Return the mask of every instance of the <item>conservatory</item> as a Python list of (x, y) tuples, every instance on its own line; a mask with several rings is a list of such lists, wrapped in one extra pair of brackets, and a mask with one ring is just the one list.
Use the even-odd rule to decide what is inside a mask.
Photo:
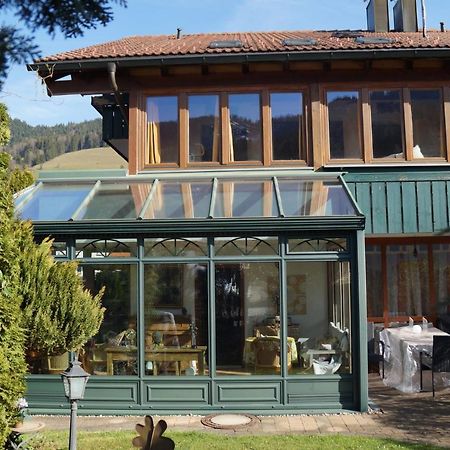
[[(365, 333), (366, 315), (364, 269), (364, 218), (339, 174), (316, 173), (305, 169), (243, 169), (233, 170), (161, 171), (129, 176), (106, 173), (79, 173), (74, 177), (44, 177), (14, 199), (17, 217), (32, 220), (37, 241), (51, 235), (54, 256), (58, 261), (76, 260), (86, 287), (95, 294), (104, 286), (103, 305), (106, 313), (99, 332), (80, 350), (79, 357), (91, 377), (80, 409), (86, 413), (140, 414), (144, 411), (167, 413), (204, 413), (223, 410), (264, 413), (306, 411), (367, 410), (367, 378)], [(56, 375), (66, 368), (69, 355), (30, 355), (27, 399), (36, 413), (66, 412), (62, 383)]]

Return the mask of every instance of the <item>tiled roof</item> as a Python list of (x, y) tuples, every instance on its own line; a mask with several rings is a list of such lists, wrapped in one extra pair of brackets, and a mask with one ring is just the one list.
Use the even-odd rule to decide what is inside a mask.
[[(414, 49), (450, 49), (450, 32), (429, 31), (427, 38), (423, 37), (421, 32), (410, 33), (406, 32), (388, 32), (380, 33), (365, 31), (286, 31), (282, 32), (259, 32), (225, 33), (181, 35), (178, 40), (175, 35), (143, 36), (133, 36), (114, 41), (52, 55), (39, 59), (36, 63), (47, 62), (55, 62), (136, 57), (164, 57), (171, 56), (236, 54), (298, 52), (302, 53), (323, 51), (364, 50), (376, 49), (387, 50)], [(209, 48), (211, 41), (238, 40), (242, 42), (242, 46), (231, 48)], [(301, 39), (300, 45), (284, 45), (283, 40)], [(370, 43), (355, 39), (359, 37), (371, 38)], [(303, 40), (309, 41), (307, 46)], [(379, 40), (384, 42), (373, 42)]]

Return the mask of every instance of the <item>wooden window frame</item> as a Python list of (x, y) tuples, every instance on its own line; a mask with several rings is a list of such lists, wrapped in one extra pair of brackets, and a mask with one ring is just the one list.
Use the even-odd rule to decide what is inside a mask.
[[(136, 95), (135, 104), (130, 117), (130, 149), (137, 167), (133, 167), (133, 174), (143, 170), (186, 169), (240, 167), (262, 167), (294, 165), (300, 167), (307, 166), (312, 154), (310, 147), (311, 139), (309, 96), (307, 86), (292, 86), (279, 88), (278, 86), (268, 86), (239, 87), (232, 86), (221, 89), (201, 88), (189, 89), (153, 90), (143, 91)], [(303, 112), (302, 135), (304, 159), (288, 160), (272, 160), (272, 130), (270, 100), (270, 93), (301, 93), (303, 97)], [(228, 99), (231, 94), (259, 94), (260, 100), (261, 138), (262, 149), (261, 160), (235, 161), (229, 161), (229, 149), (231, 137), (229, 131), (230, 121)], [(189, 122), (188, 99), (189, 95), (219, 95), (219, 118), (221, 126), (221, 146), (219, 161), (209, 161), (189, 162)], [(161, 96), (176, 96), (178, 101), (178, 138), (179, 158), (177, 163), (170, 163), (150, 164), (147, 149), (147, 115), (146, 106), (148, 97), (158, 97)]]
[[(264, 141), (267, 147), (265, 154), (267, 163), (264, 165), (277, 166), (287, 166), (291, 164), (302, 164), (306, 165), (308, 160), (310, 160), (308, 151), (311, 139), (308, 123), (310, 123), (309, 117), (309, 111), (310, 97), (306, 89), (287, 89), (283, 90), (277, 89), (268, 89), (263, 91), (266, 97), (267, 113), (268, 115), (265, 120), (267, 132), (267, 136), (264, 136)], [(301, 148), (300, 148), (303, 158), (288, 160), (274, 160), (273, 155), (272, 117), (272, 110), (270, 100), (271, 94), (283, 94), (283, 93), (287, 94), (291, 93), (302, 94), (302, 122), (301, 126), (302, 132)]]
[[(369, 84), (355, 83), (351, 85), (345, 84), (323, 84), (320, 88), (323, 116), (320, 123), (316, 117), (312, 126), (316, 128), (322, 123), (323, 129), (322, 135), (323, 163), (329, 165), (375, 164), (379, 165), (390, 164), (416, 164), (445, 163), (450, 162), (450, 86), (444, 84), (411, 82), (407, 83), (385, 83)], [(351, 91), (359, 91), (360, 105), (360, 121), (362, 133), (362, 143), (363, 155), (362, 159), (345, 158), (331, 159), (329, 135), (329, 118), (326, 97), (327, 92), (336, 91)], [(404, 158), (374, 158), (373, 151), (372, 123), (370, 97), (370, 92), (380, 90), (399, 90), (401, 94), (402, 118), (402, 136), (404, 148)], [(442, 101), (443, 125), (444, 126), (442, 140), (444, 147), (443, 152), (446, 157), (435, 157), (413, 158), (413, 127), (411, 103), (411, 90), (422, 90), (440, 90)], [(315, 154), (315, 161), (321, 160)]]
[[(387, 245), (419, 245), (427, 247), (428, 264), (429, 278), (428, 276), (429, 302), (431, 314), (426, 316), (428, 320), (435, 321), (437, 317), (437, 300), (436, 291), (434, 283), (434, 270), (433, 245), (446, 243), (450, 245), (450, 237), (415, 237), (393, 238), (372, 238), (368, 237), (366, 240), (366, 246), (379, 246), (381, 254), (381, 274), (382, 292), (383, 298), (379, 300), (383, 305), (383, 316), (368, 316), (367, 320), (373, 322), (382, 323), (387, 327), (390, 322), (407, 322), (410, 316), (392, 315), (389, 314), (388, 282), (387, 273), (388, 269), (387, 262)], [(411, 316), (416, 321), (421, 321), (424, 316)]]

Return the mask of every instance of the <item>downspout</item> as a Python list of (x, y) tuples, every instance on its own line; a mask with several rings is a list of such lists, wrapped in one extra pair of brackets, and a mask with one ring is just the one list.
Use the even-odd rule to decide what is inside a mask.
[(117, 67), (115, 62), (109, 62), (107, 65), (107, 69), (111, 87), (112, 87), (114, 94), (115, 99), (118, 106), (127, 125), (129, 125), (128, 120), (128, 116), (124, 106), (122, 100), (118, 87), (116, 80), (116, 67)]

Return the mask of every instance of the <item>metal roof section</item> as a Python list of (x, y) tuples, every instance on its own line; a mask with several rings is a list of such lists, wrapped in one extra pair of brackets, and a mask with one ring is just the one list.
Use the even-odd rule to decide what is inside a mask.
[[(91, 179), (82, 178), (41, 180), (38, 188), (24, 191), (15, 197), (17, 217), (38, 223), (89, 222), (171, 221), (194, 221), (243, 220), (249, 219), (258, 221), (310, 218), (356, 218), (363, 228), (364, 218), (338, 174), (323, 174), (301, 171), (247, 171), (242, 172), (240, 177), (234, 170), (233, 177), (209, 173), (198, 174), (186, 173), (173, 176), (169, 172), (145, 176), (141, 175), (115, 178)], [(244, 176), (250, 173), (254, 176)]]
[(212, 49), (219, 49), (236, 48), (240, 48), (244, 45), (243, 44), (240, 40), (217, 40), (211, 42), (208, 47)]

